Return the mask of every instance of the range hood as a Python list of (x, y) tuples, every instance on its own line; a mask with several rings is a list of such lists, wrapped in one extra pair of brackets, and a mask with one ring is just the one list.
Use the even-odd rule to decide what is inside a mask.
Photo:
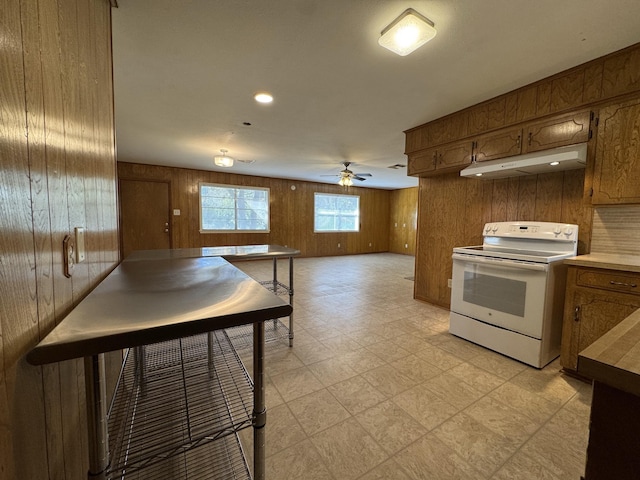
[(586, 161), (587, 143), (580, 144), (563, 147), (495, 160), (474, 163), (460, 172), (460, 176), (484, 179), (491, 179), (513, 177), (584, 168), (586, 167)]

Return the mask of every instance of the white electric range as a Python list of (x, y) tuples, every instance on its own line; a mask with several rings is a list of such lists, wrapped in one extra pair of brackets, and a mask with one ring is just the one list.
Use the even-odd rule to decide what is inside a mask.
[(577, 255), (578, 226), (571, 224), (523, 221), (519, 222), (499, 222), (486, 224), (483, 231), (483, 246), (454, 247), (450, 324), (449, 331), (453, 334), (538, 368), (542, 368), (559, 355), (560, 351), (566, 270), (562, 260)]

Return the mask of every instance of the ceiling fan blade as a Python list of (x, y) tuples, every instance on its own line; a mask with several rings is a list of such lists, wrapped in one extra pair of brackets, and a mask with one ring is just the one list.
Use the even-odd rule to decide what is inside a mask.
[(323, 174), (319, 176), (328, 177), (339, 177), (342, 175), (336, 174)]
[(358, 173), (355, 175), (359, 176), (364, 177), (372, 177), (372, 174), (368, 173)]
[(358, 175), (355, 175), (351, 178), (361, 181), (365, 181), (366, 179), (367, 178), (363, 178)]

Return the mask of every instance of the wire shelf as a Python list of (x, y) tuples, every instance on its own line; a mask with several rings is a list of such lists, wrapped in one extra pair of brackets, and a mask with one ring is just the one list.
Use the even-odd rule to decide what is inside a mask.
[(251, 475), (245, 460), (240, 442), (236, 433), (222, 438), (215, 442), (211, 442), (194, 449), (169, 458), (132, 473), (126, 472), (126, 476), (117, 476), (108, 478), (122, 478), (128, 480), (154, 480), (158, 479), (185, 480), (251, 480)]
[(267, 280), (259, 281), (260, 284), (277, 295), (292, 295), (292, 291), (289, 286), (279, 281)]
[[(253, 347), (253, 330), (252, 325), (242, 325), (227, 329), (226, 328), (225, 332), (234, 348), (239, 351), (251, 348)], [(289, 340), (289, 328), (279, 319), (274, 320), (264, 321), (264, 338), (265, 344), (280, 340)]]
[[(111, 463), (108, 476), (111, 480), (122, 478), (182, 478), (173, 471), (182, 467), (190, 479), (205, 478), (192, 473), (200, 470), (198, 459), (207, 464), (201, 470), (215, 471), (216, 478), (237, 478), (218, 475), (225, 466), (210, 467), (211, 458), (223, 459), (228, 454), (218, 453), (218, 449), (226, 450), (227, 440), (223, 438), (252, 425), (251, 414), (253, 406), (253, 383), (224, 331), (215, 332), (131, 349), (127, 353), (109, 416)], [(213, 441), (223, 439), (221, 445)], [(211, 344), (211, 356), (207, 349)]]

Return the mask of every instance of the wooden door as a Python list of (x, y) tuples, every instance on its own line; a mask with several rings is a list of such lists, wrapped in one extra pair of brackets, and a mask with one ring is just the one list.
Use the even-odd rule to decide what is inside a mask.
[(532, 123), (525, 128), (525, 143), (523, 146), (523, 153), (543, 150), (573, 144), (587, 142), (589, 138), (591, 112), (588, 110), (581, 112), (558, 116), (541, 122), (536, 122)]
[(484, 161), (502, 158), (517, 155), (521, 153), (521, 142), (522, 128), (512, 128), (481, 136), (475, 142), (474, 153), (476, 162)]
[(640, 98), (627, 102), (606, 107), (600, 110), (596, 149), (592, 204), (627, 204), (640, 203)]
[(119, 184), (121, 247), (123, 258), (133, 251), (138, 250), (163, 249), (171, 248), (169, 190), (169, 183), (157, 181), (145, 181), (120, 179)]

